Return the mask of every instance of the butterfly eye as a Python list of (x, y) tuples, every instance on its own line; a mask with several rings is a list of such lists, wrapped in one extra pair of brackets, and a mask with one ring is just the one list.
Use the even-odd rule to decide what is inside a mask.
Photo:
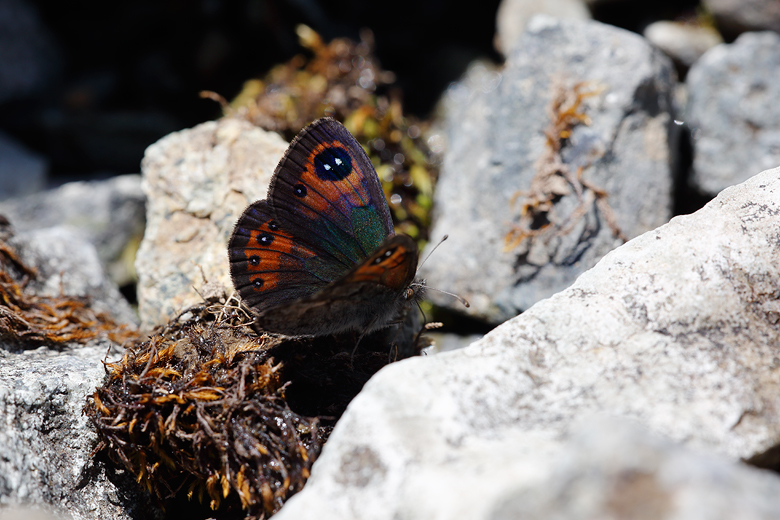
[(406, 289), (404, 296), (407, 301), (413, 299), (415, 295), (415, 290), (410, 287)]
[(300, 183), (295, 185), (293, 190), (295, 195), (300, 198), (304, 198), (307, 194), (307, 190), (305, 186)]
[(249, 257), (249, 263), (253, 266), (258, 266), (260, 263), (260, 257), (256, 255), (251, 255), (253, 256)]

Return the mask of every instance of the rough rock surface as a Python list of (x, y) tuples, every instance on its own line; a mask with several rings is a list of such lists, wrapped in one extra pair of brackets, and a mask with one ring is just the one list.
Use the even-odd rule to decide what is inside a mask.
[(558, 18), (572, 18), (586, 20), (591, 18), (590, 12), (585, 4), (580, 0), (502, 0), (499, 6), (496, 17), (496, 27), (495, 46), (498, 51), (506, 56), (510, 54), (513, 47), (518, 40), (530, 18), (537, 14), (546, 14)]
[(632, 418), (652, 431), (700, 451), (765, 464), (780, 435), (780, 388), (777, 349), (780, 337), (780, 169), (774, 169), (726, 190), (696, 214), (678, 217), (611, 252), (566, 290), (536, 305), (463, 350), (394, 363), (379, 372), (357, 396), (335, 428), (305, 488), (284, 507), (277, 519), (410, 519), (489, 518), (505, 497), (548, 477), (550, 456), (561, 451), (561, 442), (577, 419), (600, 413)]
[[(674, 74), (669, 59), (635, 34), (594, 22), (555, 19), (539, 15), (532, 19), (492, 91), (453, 89), (456, 94), (447, 108), (446, 151), (435, 197), (434, 239), (448, 233), (451, 239), (427, 261), (423, 272), (430, 285), (460, 294), (471, 302), (472, 314), (497, 324), (570, 285), (577, 276), (596, 263), (602, 256), (622, 243), (593, 201), (595, 191), (585, 190), (581, 199), (574, 188), (559, 178), (569, 192), (554, 203), (560, 234), (550, 239), (528, 239), (520, 246), (506, 250), (505, 238), (512, 229), (520, 208), (513, 198), (522, 190), (528, 190), (539, 169), (538, 162), (548, 151), (544, 132), (552, 121), (549, 109), (553, 92), (570, 89), (583, 82), (598, 93), (582, 99), (581, 107), (591, 124), (576, 126), (562, 145), (561, 157), (574, 178), (582, 166), (582, 179), (605, 191), (620, 230), (630, 238), (666, 222), (670, 215), (672, 179), (670, 152)], [(461, 310), (457, 301), (431, 293), (432, 301)]]
[(735, 518), (772, 519), (780, 517), (780, 505), (775, 498), (780, 492), (780, 478), (775, 474), (711, 455), (704, 455), (649, 434), (635, 424), (609, 417), (597, 417), (574, 426), (575, 432), (551, 462), (550, 473), (541, 483), (511, 491), (500, 500), (488, 517), (492, 520), (577, 518), (581, 520), (612, 519), (650, 519), (727, 520)]
[[(104, 379), (103, 360), (115, 361), (119, 355), (109, 342), (95, 340), (89, 346), (65, 345), (59, 350), (43, 347), (18, 351), (18, 345), (0, 344), (0, 507), (39, 507), (80, 520), (99, 520), (107, 518), (140, 520), (158, 518), (160, 513), (140, 490), (132, 477), (106, 468), (93, 460), (91, 453), (97, 442), (97, 436), (82, 412), (87, 397)], [(135, 319), (132, 311), (113, 283), (105, 275), (93, 245), (69, 229), (56, 227), (20, 233), (8, 240), (23, 262), (37, 270), (37, 275), (25, 288), (41, 296), (89, 296), (94, 309), (111, 313), (118, 319), (130, 322)]]
[(16, 231), (31, 231), (56, 226), (65, 226), (80, 233), (96, 247), (100, 259), (107, 268), (112, 279), (119, 285), (130, 282), (134, 275), (132, 260), (138, 243), (143, 235), (145, 219), (145, 198), (141, 189), (141, 175), (132, 174), (114, 177), (105, 181), (73, 182), (44, 192), (0, 202), (0, 214), (9, 219)]
[(27, 265), (35, 268), (38, 273), (37, 277), (29, 282), (29, 288), (41, 296), (54, 296), (67, 295), (73, 297), (88, 297), (94, 310), (108, 313), (121, 323), (136, 324), (137, 320), (135, 313), (112, 280), (108, 279), (93, 244), (85, 239), (82, 235), (67, 227), (53, 227), (19, 233), (8, 241), (17, 250), (20, 258)]
[(425, 350), (425, 354), (429, 355), (461, 349), (482, 338), (484, 336), (477, 334), (473, 334), (465, 336), (451, 333), (439, 333), (431, 331), (424, 335), (432, 340), (432, 345)]
[(780, 68), (780, 35), (770, 32), (742, 34), (733, 44), (717, 46), (706, 53), (690, 70), (687, 79), (689, 98), (687, 113), (687, 122), (692, 131), (694, 157), (692, 183), (704, 193), (715, 194), (726, 187), (742, 182), (755, 172), (780, 165), (780, 106), (776, 101), (780, 96), (780, 84), (777, 80), (777, 72)]
[(780, 3), (775, 0), (703, 0), (702, 3), (705, 9), (715, 17), (719, 27), (732, 34), (748, 31), (773, 30), (780, 33)]
[[(63, 352), (50, 350), (44, 347), (13, 354), (0, 348), (0, 507), (31, 505), (42, 506), (70, 516), (75, 520), (131, 519), (136, 520), (156, 519), (163, 517), (130, 476), (115, 472), (92, 460), (91, 453), (97, 443), (97, 435), (82, 412), (87, 396), (101, 383), (105, 373), (101, 361), (107, 356), (108, 344), (100, 343), (87, 347), (79, 347)], [(109, 360), (117, 359), (116, 353)]]
[(61, 515), (49, 512), (46, 508), (42, 508), (34, 506), (30, 507), (11, 507), (0, 509), (0, 520), (70, 520), (69, 515)]
[(222, 119), (168, 135), (147, 149), (142, 165), (144, 191), (147, 197), (147, 227), (137, 258), (139, 312), (143, 326), (148, 328), (165, 322), (187, 307), (202, 301), (196, 290), (207, 282), (217, 282), (231, 288), (227, 255), (227, 243), (238, 216), (250, 203), (265, 197), (271, 176), (288, 145), (277, 134), (264, 131), (240, 119)]

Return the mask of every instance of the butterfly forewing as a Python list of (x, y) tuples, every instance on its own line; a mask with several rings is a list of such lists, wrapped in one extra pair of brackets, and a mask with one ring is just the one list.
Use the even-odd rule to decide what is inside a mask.
[(288, 223), (293, 234), (315, 241), (318, 247), (344, 266), (345, 272), (373, 252), (393, 231), (392, 219), (380, 184), (371, 162), (358, 142), (339, 122), (324, 117), (302, 131), (293, 142), (278, 167), (269, 189), (268, 199), (276, 217)]

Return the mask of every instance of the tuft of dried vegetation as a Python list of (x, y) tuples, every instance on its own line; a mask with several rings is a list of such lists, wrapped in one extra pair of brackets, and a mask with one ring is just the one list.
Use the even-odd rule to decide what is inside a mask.
[(104, 450), (113, 462), (126, 468), (165, 506), (185, 496), (208, 506), (220, 518), (266, 518), (278, 511), (286, 500), (304, 486), (311, 468), (338, 417), (372, 374), (391, 361), (385, 335), (373, 335), (362, 339), (359, 351), (352, 353), (357, 337), (352, 334), (336, 337), (293, 340), (270, 337), (253, 331), (251, 315), (232, 297), (219, 304), (216, 298), (207, 304), (191, 309), (155, 331), (148, 339), (128, 349), (120, 362), (106, 364), (107, 380), (88, 399), (85, 411), (96, 427), (100, 441), (95, 453)]
[(299, 54), (286, 63), (274, 67), (264, 78), (247, 81), (241, 93), (229, 104), (216, 93), (206, 92), (201, 95), (221, 101), (225, 115), (244, 118), (263, 129), (277, 131), (290, 141), (307, 123), (324, 116), (331, 116), (344, 123), (347, 128), (363, 145), (377, 170), (399, 230), (417, 239), (427, 240), (433, 191), (440, 158), (429, 149), (424, 138), (426, 125), (403, 114), (402, 104), (395, 90), (383, 95), (395, 79), (392, 73), (382, 70), (372, 52), (373, 40), (370, 31), (364, 31), (360, 43), (341, 38), (325, 43), (317, 33), (305, 26), (298, 26), (299, 41), (308, 54)]
[(22, 349), (38, 347), (42, 345), (61, 347), (69, 343), (85, 343), (101, 337), (106, 337), (115, 343), (120, 344), (136, 339), (139, 333), (123, 324), (119, 324), (109, 315), (92, 309), (88, 298), (63, 295), (51, 297), (37, 295), (29, 286), (38, 276), (37, 271), (23, 262), (15, 249), (8, 241), (12, 235), (8, 223), (3, 219), (0, 237), (0, 337), (4, 344)]
[[(583, 178), (583, 170), (596, 159), (587, 164), (577, 166), (575, 171), (563, 160), (562, 153), (567, 145), (575, 127), (582, 124), (589, 125), (592, 119), (584, 111), (583, 102), (590, 97), (600, 95), (605, 89), (586, 82), (579, 82), (567, 89), (561, 81), (553, 86), (551, 102), (548, 108), (550, 123), (545, 131), (546, 143), (545, 151), (535, 165), (536, 173), (528, 190), (517, 191), (509, 201), (512, 206), (518, 205), (518, 217), (505, 237), (505, 251), (516, 249), (528, 238), (547, 240), (570, 233), (579, 220), (583, 218), (594, 204), (616, 237), (626, 241), (626, 237), (619, 227), (614, 213), (607, 200), (608, 196), (606, 191)], [(574, 191), (580, 204), (569, 214), (563, 217), (555, 214), (556, 203), (563, 197)]]

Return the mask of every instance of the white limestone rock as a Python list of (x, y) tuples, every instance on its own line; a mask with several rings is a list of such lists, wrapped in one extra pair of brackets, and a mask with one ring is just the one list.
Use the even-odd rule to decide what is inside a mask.
[(695, 214), (679, 217), (611, 252), (569, 288), (539, 303), (463, 350), (394, 363), (380, 371), (357, 396), (335, 428), (303, 491), (290, 500), (277, 519), (489, 519), (506, 497), (524, 487), (537, 485), (550, 475), (550, 463), (578, 419), (600, 413), (630, 418), (656, 433), (704, 453), (767, 464), (780, 436), (780, 355), (780, 261), (780, 168), (761, 173), (743, 184), (726, 190)]
[(195, 290), (208, 282), (220, 283), (231, 289), (227, 251), (227, 243), (236, 221), (247, 205), (265, 197), (272, 174), (288, 145), (278, 134), (264, 131), (243, 120), (228, 118), (202, 124), (167, 136), (148, 148), (142, 164), (143, 188), (147, 198), (147, 228), (137, 256), (139, 314), (143, 327), (149, 328), (166, 322), (187, 307), (203, 301)]

